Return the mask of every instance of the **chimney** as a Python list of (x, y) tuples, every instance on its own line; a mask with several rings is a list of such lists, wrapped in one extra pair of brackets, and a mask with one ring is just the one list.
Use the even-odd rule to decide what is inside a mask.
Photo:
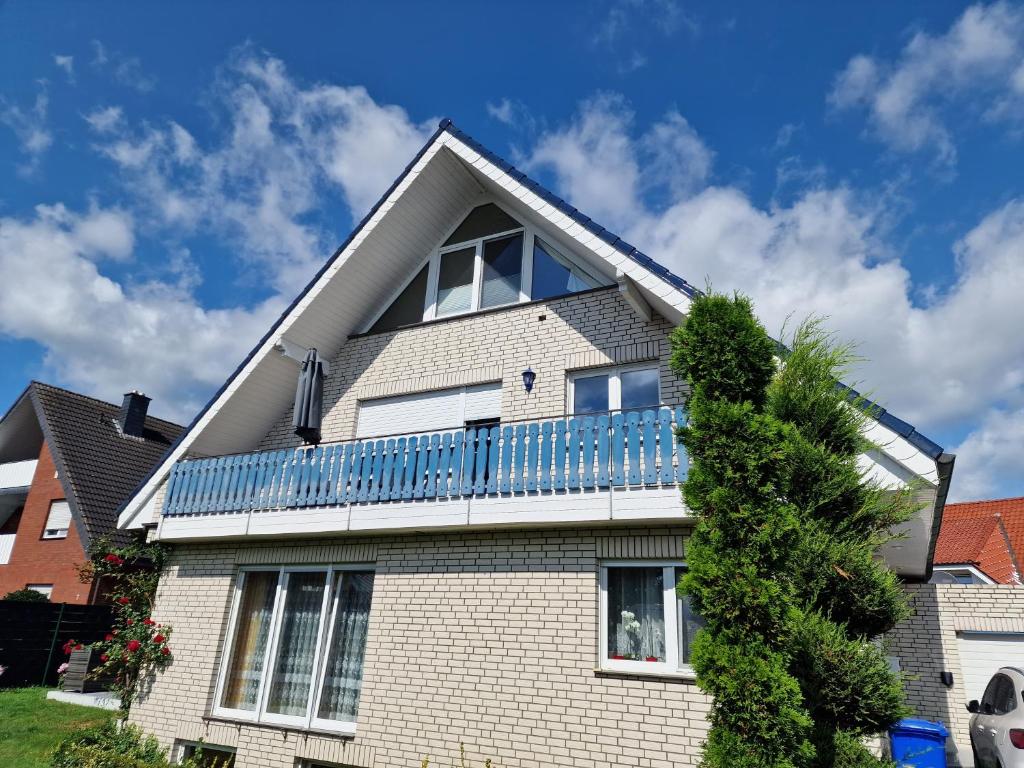
[(134, 390), (125, 394), (118, 418), (118, 423), (124, 435), (141, 438), (143, 435), (148, 407), (151, 399), (142, 393)]

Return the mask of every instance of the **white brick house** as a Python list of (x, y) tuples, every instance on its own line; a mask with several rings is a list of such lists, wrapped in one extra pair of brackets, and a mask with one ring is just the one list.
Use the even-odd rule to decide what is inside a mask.
[[(475, 765), (490, 757), (497, 766), (666, 766), (698, 763), (708, 705), (687, 664), (690, 640), (700, 621), (674, 592), (692, 519), (677, 490), (687, 462), (672, 430), (683, 417), (681, 384), (667, 368), (669, 331), (686, 317), (693, 288), (559, 200), (445, 121), (404, 173), (247, 358), (122, 511), (122, 528), (152, 527), (152, 536), (175, 547), (158, 596), (156, 617), (175, 626), (175, 660), (133, 707), (131, 719), (178, 751), (198, 739), (236, 752), (238, 766), (419, 766), (423, 757), (450, 762), (463, 742)], [(908, 425), (881, 411), (869, 434), (879, 448), (863, 458), (866, 470), (892, 486), (919, 480), (923, 507), (885, 557), (907, 580), (926, 580), (952, 459)], [(303, 447), (290, 426), (300, 353), (311, 347), (327, 360), (320, 446)], [(523, 372), (536, 375), (529, 392)]]

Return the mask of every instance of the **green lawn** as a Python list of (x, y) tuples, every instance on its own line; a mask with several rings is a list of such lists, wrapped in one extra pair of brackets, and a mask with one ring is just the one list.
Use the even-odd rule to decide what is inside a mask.
[(99, 724), (116, 716), (115, 712), (46, 700), (46, 688), (34, 687), (17, 689), (0, 689), (0, 765), (4, 768), (44, 768), (49, 765), (49, 755), (64, 734), (77, 729)]

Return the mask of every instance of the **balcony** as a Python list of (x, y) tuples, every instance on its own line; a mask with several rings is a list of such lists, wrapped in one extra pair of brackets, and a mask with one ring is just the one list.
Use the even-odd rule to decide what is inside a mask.
[(310, 447), (179, 461), (171, 470), (158, 537), (169, 540), (405, 528), (419, 530), (439, 527), (587, 522), (681, 518), (685, 512), (678, 486), (688, 472), (685, 451), (675, 432), (686, 416), (680, 407), (538, 421), (519, 422), (421, 435), (389, 436)]
[(38, 460), (32, 459), (23, 461), (0, 463), (0, 494), (26, 490), (32, 483)]

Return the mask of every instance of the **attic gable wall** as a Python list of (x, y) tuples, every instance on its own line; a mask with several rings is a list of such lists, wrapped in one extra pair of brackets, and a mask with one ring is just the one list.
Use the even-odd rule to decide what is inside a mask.
[[(641, 320), (613, 286), (550, 301), (519, 305), (378, 334), (351, 338), (331, 362), (332, 375), (325, 382), (323, 441), (349, 440), (354, 434), (358, 400), (502, 380), (502, 417), (503, 421), (558, 416), (565, 412), (567, 370), (659, 359), (663, 402), (674, 404), (682, 401), (682, 382), (667, 369), (668, 336), (674, 325), (657, 316), (651, 324)], [(291, 430), (291, 408), (290, 404), (260, 445), (261, 450), (299, 445)], [(522, 386), (521, 371), (530, 365), (538, 376), (532, 395), (527, 396)]]

